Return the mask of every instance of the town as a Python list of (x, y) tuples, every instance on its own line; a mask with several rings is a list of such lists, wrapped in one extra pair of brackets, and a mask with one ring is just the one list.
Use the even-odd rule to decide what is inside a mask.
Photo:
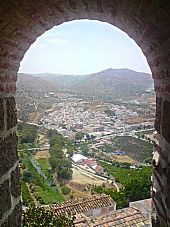
[(145, 130), (149, 129), (153, 129), (154, 117), (154, 102), (146, 109), (139, 107), (134, 110), (134, 108), (129, 108), (122, 104), (117, 105), (103, 102), (99, 101), (86, 101), (72, 97), (66, 99), (62, 99), (56, 104), (54, 104), (52, 109), (45, 111), (43, 116), (40, 121), (44, 126), (50, 129), (55, 129), (64, 136), (65, 136), (72, 140), (75, 138), (75, 132), (82, 132), (86, 134), (92, 135), (98, 138), (105, 136), (106, 141), (110, 136), (117, 135), (127, 135), (131, 134), (135, 131)]

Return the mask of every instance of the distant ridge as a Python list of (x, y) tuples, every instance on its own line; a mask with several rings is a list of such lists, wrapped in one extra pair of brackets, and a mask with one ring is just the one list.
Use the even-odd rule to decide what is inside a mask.
[(110, 100), (123, 98), (125, 99), (130, 97), (131, 96), (135, 96), (139, 95), (145, 91), (147, 89), (152, 87), (153, 83), (153, 81), (150, 74), (137, 72), (132, 70), (126, 69), (112, 69), (110, 68), (97, 73), (92, 74), (87, 76), (83, 81), (76, 85), (75, 85), (73, 89), (79, 93), (82, 94), (89, 96), (95, 96), (99, 97), (104, 98), (107, 100), (111, 99)]
[(58, 89), (56, 83), (55, 85), (40, 77), (35, 76), (27, 74), (22, 73), (18, 73), (17, 88), (18, 90), (33, 91), (53, 91)]
[(25, 80), (27, 85), (26, 88), (29, 89), (29, 88), (34, 90), (39, 89), (51, 90), (70, 91), (74, 93), (86, 96), (96, 96), (100, 98), (109, 99), (118, 99), (123, 98), (125, 99), (131, 96), (135, 96), (139, 95), (145, 91), (153, 86), (153, 82), (151, 74), (139, 72), (125, 68), (121, 69), (115, 69), (109, 68), (96, 73), (85, 75), (67, 75), (47, 73), (35, 74), (29, 75), (23, 74), (19, 74), (18, 87), (22, 87), (25, 88)]

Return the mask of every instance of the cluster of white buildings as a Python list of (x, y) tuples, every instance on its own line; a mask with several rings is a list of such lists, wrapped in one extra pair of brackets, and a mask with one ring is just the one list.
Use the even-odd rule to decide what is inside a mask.
[(99, 174), (100, 175), (104, 173), (104, 169), (93, 159), (90, 159), (85, 156), (84, 156), (80, 154), (74, 154), (71, 159), (72, 159), (73, 163), (77, 165), (81, 168), (95, 174)]
[[(74, 98), (69, 98), (71, 99), (62, 101), (55, 105), (56, 109), (49, 113), (49, 112), (45, 113), (43, 119), (42, 117), (41, 122), (49, 128), (57, 129), (62, 135), (67, 136), (71, 139), (74, 139), (75, 132), (81, 131), (88, 134), (93, 134), (94, 136), (98, 136), (110, 134), (116, 134), (129, 132), (132, 130), (137, 130), (139, 127), (139, 125), (129, 125), (126, 123), (126, 119), (131, 118), (138, 116), (137, 112), (135, 112), (125, 106), (121, 105), (117, 105), (105, 103), (100, 102), (97, 106), (94, 102), (88, 102)], [(105, 111), (106, 109), (111, 111), (114, 115), (108, 115)]]

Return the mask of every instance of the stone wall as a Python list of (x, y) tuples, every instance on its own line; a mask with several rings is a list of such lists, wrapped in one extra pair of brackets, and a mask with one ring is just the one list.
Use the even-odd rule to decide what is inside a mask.
[(153, 168), (154, 194), (153, 192), (154, 205), (161, 225), (170, 226), (170, 181), (170, 154), (169, 150), (170, 146), (170, 118), (170, 44), (170, 1), (168, 0), (76, 0), (12, 0), (8, 1), (0, 1), (0, 149), (0, 175), (0, 225), (4, 222), (3, 226), (20, 226), (21, 217), (20, 214), (21, 209), (20, 198), (19, 175), (17, 149), (16, 122), (16, 111), (14, 95), (15, 95), (17, 74), (20, 62), (30, 46), (38, 37), (51, 28), (64, 22), (76, 19), (94, 19), (107, 22), (118, 27), (132, 37), (141, 48), (147, 59), (152, 72), (155, 83), (155, 89), (157, 97), (157, 110), (155, 124), (156, 129), (158, 132), (158, 143), (155, 148), (155, 153), (153, 163)]
[(21, 223), (21, 207), (20, 203), (21, 197), (21, 192), (19, 180), (19, 174), (20, 174), (18, 165), (17, 142), (16, 126), (17, 122), (16, 113), (15, 97), (4, 97), (0, 99), (0, 226), (20, 226), (17, 224), (15, 225), (11, 223)]

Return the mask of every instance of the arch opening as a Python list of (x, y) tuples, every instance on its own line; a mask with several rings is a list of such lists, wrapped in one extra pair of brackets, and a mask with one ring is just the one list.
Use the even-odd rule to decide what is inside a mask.
[[(26, 87), (22, 84), (19, 85), (19, 90), (28, 90), (30, 99), (36, 94), (37, 98), (39, 96), (38, 100), (34, 99), (34, 104), (38, 113), (37, 106), (39, 110), (39, 98), (41, 98), (41, 102), (52, 99), (53, 105), (48, 108), (45, 105), (42, 109), (40, 106), (41, 111), (49, 113), (42, 115), (40, 121), (47, 129), (54, 129), (70, 139), (75, 140), (77, 145), (75, 146), (74, 150), (79, 153), (81, 149), (87, 154), (87, 149), (93, 150), (96, 147), (96, 152), (95, 156), (99, 159), (103, 160), (113, 158), (107, 154), (108, 150), (113, 148), (110, 144), (112, 137), (118, 136), (115, 141), (120, 139), (129, 140), (127, 146), (136, 138), (130, 133), (132, 129), (134, 130), (138, 130), (139, 127), (143, 127), (141, 123), (138, 120), (140, 116), (144, 117), (143, 113), (148, 117), (144, 110), (140, 115), (137, 114), (136, 123), (130, 123), (122, 127), (122, 132), (119, 126), (125, 124), (124, 120), (128, 121), (133, 119), (135, 122), (135, 104), (131, 109), (130, 105), (139, 98), (140, 100), (140, 95), (137, 91), (144, 85), (140, 78), (145, 77), (144, 81), (147, 76), (149, 81), (152, 77), (148, 74), (141, 74), (128, 69), (121, 69), (122, 68), (129, 68), (129, 66), (119, 66), (120, 69), (112, 69), (116, 67), (110, 64), (114, 64), (114, 61), (121, 56), (125, 57), (121, 60), (121, 65), (126, 64), (130, 57), (132, 60), (128, 63), (136, 61), (141, 61), (145, 62), (137, 67), (143, 66), (146, 61), (144, 57), (142, 57), (141, 51), (131, 39), (116, 28), (113, 27), (107, 24), (96, 21), (84, 21), (78, 21), (68, 22), (65, 25), (54, 28), (47, 32), (38, 39), (28, 54), (23, 61), (25, 61), (25, 68), (31, 71), (28, 74), (28, 71), (25, 79)], [(95, 90), (96, 86), (93, 87), (85, 86), (86, 81), (83, 81), (83, 85), (88, 92), (84, 95), (81, 95), (81, 91), (78, 95), (75, 92), (74, 83), (69, 87), (64, 79), (66, 76), (69, 84), (69, 78), (75, 77), (74, 79), (81, 83), (80, 77), (86, 78), (91, 73), (93, 77), (95, 73), (85, 72), (82, 70), (89, 70), (88, 68), (90, 63), (92, 63), (91, 68), (94, 64), (101, 67), (101, 71), (98, 76), (102, 73), (101, 78), (95, 77), (95, 79), (99, 88), (100, 92), (94, 95), (89, 96), (91, 90)], [(127, 80), (133, 73), (133, 84), (135, 81), (135, 77), (139, 77), (139, 82), (137, 78), (135, 87), (136, 97), (133, 90), (132, 100), (125, 94), (120, 101), (116, 95), (122, 88), (123, 93), (126, 93), (127, 84), (122, 87), (121, 89), (120, 84), (117, 84), (118, 88), (115, 94), (114, 90), (115, 89), (114, 83), (118, 83), (114, 78), (114, 74), (121, 80), (121, 76), (118, 75), (123, 73)], [(101, 138), (97, 136), (100, 141), (90, 140), (91, 145), (89, 146), (83, 142), (76, 141), (75, 138), (79, 133), (84, 133), (89, 136), (87, 137), (101, 134)], [(40, 83), (40, 78), (44, 79), (49, 82), (56, 83), (60, 88), (54, 88), (50, 93), (48, 86), (44, 91), (44, 95), (40, 90), (40, 97), (38, 93), (41, 88)], [(100, 84), (98, 84), (98, 80), (103, 80), (100, 82), (108, 84), (107, 78), (109, 77), (110, 81), (110, 85), (114, 86), (112, 91), (104, 96)], [(116, 113), (116, 117), (112, 116), (112, 120), (108, 123), (109, 115), (103, 117), (103, 111), (100, 111), (101, 108), (105, 108), (105, 111), (110, 110), (119, 112), (124, 109), (121, 115)], [(133, 158), (128, 153), (123, 159), (131, 164), (137, 164), (139, 160), (142, 161), (139, 157), (135, 158), (132, 154)], [(29, 83), (28, 85), (29, 75), (33, 74), (32, 83), (35, 86), (37, 76), (38, 84), (35, 88), (34, 95), (29, 93), (30, 85)], [(73, 178), (70, 182), (77, 183), (78, 179), (74, 175), (77, 174), (77, 169), (73, 168)], [(89, 163), (92, 157), (94, 163), (94, 152), (88, 152)], [(123, 205), (117, 204), (117, 208), (122, 208), (127, 205), (126, 201)], [(80, 67), (78, 72), (69, 70), (76, 70), (78, 65), (82, 66), (85, 65), (85, 68)], [(143, 94), (144, 95), (143, 99), (146, 104), (146, 99), (149, 94), (147, 90), (147, 94)], [(121, 163), (121, 158), (115, 155), (114, 159)], [(48, 59), (50, 63), (55, 58), (55, 68), (52, 63), (49, 67)], [(106, 95), (111, 95), (112, 92), (114, 98), (106, 99)], [(96, 106), (96, 116), (91, 116), (94, 114), (92, 110)], [(93, 129), (95, 129), (95, 123), (99, 131), (92, 133)], [(62, 70), (66, 68), (67, 72), (56, 71), (54, 75), (54, 70)], [(32, 120), (30, 122), (36, 124), (38, 120), (37, 116), (35, 116), (36, 121)], [(90, 126), (90, 119), (93, 119), (94, 127)], [(90, 179), (84, 179), (82, 174), (82, 177), (87, 184), (90, 183)], [(150, 126), (148, 121), (147, 126), (143, 126), (147, 128), (153, 126), (153, 121)], [(145, 198), (138, 195), (135, 198), (139, 200)], [(68, 96), (66, 97), (58, 97), (58, 93)], [(57, 74), (61, 74), (60, 77), (61, 83), (57, 79)], [(132, 142), (138, 144), (141, 139), (135, 139), (137, 140)], [(36, 76), (34, 72), (39, 67), (41, 74), (38, 70)], [(120, 53), (111, 56), (112, 51)], [(37, 155), (31, 157), (37, 162)], [(102, 55), (100, 62), (97, 58), (100, 54)], [(82, 120), (85, 116), (88, 115), (87, 121)], [(151, 192), (147, 184), (148, 190), (146, 193), (148, 199), (148, 192)], [(34, 49), (40, 51), (40, 56), (34, 50)], [(71, 56), (74, 60), (74, 61), (68, 62)], [(66, 117), (63, 120), (62, 113), (65, 113)], [(129, 52), (127, 57), (122, 55), (127, 52)], [(97, 148), (104, 141), (106, 144)], [(93, 188), (91, 185), (91, 190), (98, 190), (98, 188)], [(120, 164), (120, 170), (123, 169), (123, 164)], [(90, 71), (100, 71), (99, 69), (93, 69)], [(145, 167), (148, 169), (148, 177), (150, 173), (149, 167)], [(40, 58), (44, 58), (45, 61), (42, 63)], [(22, 68), (20, 71), (24, 71), (24, 62)], [(20, 83), (20, 73), (17, 81)], [(57, 106), (62, 107), (57, 112)], [(107, 120), (107, 125), (101, 123)], [(152, 82), (145, 87), (152, 86)], [(24, 105), (28, 107), (26, 99)], [(139, 191), (143, 191), (143, 188), (139, 189), (135, 188)], [(112, 84), (111, 77), (113, 73), (113, 82)], [(132, 79), (131, 77), (129, 85), (132, 84)], [(111, 88), (106, 86), (105, 91)], [(63, 60), (64, 64), (63, 68), (59, 66), (62, 65)], [(49, 111), (55, 106), (54, 111)], [(154, 109), (154, 107), (147, 107), (149, 112), (149, 108)], [(41, 156), (41, 151), (36, 153)], [(83, 61), (79, 60), (83, 55)], [(148, 66), (145, 66), (145, 70), (148, 70)], [(76, 112), (76, 109), (80, 109), (84, 109)], [(81, 115), (79, 119), (77, 119), (77, 115)], [(110, 136), (105, 133), (107, 133), (114, 134)], [(106, 66), (107, 60), (110, 65)], [(94, 171), (90, 166), (89, 170)], [(129, 174), (132, 172), (129, 167)], [(28, 62), (32, 60), (32, 65)], [(135, 62), (131, 69), (135, 67)], [(139, 108), (142, 103), (138, 103)], [(152, 117), (154, 117), (154, 112), (152, 112)], [(43, 160), (38, 159), (38, 163)], [(108, 184), (106, 188), (112, 186)], [(51, 51), (57, 52), (56, 55)], [(113, 151), (117, 152), (116, 147)], [(52, 81), (47, 79), (51, 77)], [(145, 89), (143, 87), (143, 92), (145, 93)], [(90, 106), (88, 110), (86, 105)], [(142, 176), (138, 176), (136, 179), (140, 178)], [(88, 52), (84, 50), (92, 50)], [(35, 54), (37, 58), (33, 58)], [(81, 76), (78, 74), (86, 74)], [(99, 121), (98, 125), (95, 121)], [(113, 124), (117, 125), (113, 128)], [(83, 128), (79, 128), (81, 124)], [(103, 167), (98, 164), (101, 169)], [(117, 182), (115, 184), (118, 189)], [(108, 61), (113, 58), (113, 61)], [(92, 83), (95, 83), (93, 78)], [(127, 112), (126, 117), (124, 112)], [(113, 162), (114, 166), (117, 163)], [(83, 187), (83, 184), (78, 183)], [(103, 47), (99, 48), (101, 44)], [(70, 123), (71, 120), (75, 122)], [(70, 94), (70, 88), (71, 90), (71, 97)], [(81, 31), (80, 28), (84, 28)], [(81, 50), (81, 44), (83, 47)], [(76, 48), (76, 47), (78, 47), (78, 52)], [(72, 56), (74, 51), (74, 57)], [(62, 59), (62, 55), (65, 57)], [(73, 65), (75, 61), (76, 65)], [(28, 63), (29, 67), (26, 67)], [(42, 68), (44, 64), (44, 70)], [(123, 81), (119, 82), (123, 84)], [(32, 109), (30, 114), (32, 115)], [(113, 121), (117, 121), (114, 124)], [(152, 153), (151, 149), (149, 153)], [(54, 166), (54, 160), (52, 164)], [(81, 189), (79, 193), (82, 193)], [(132, 197), (130, 201), (132, 203)], [(79, 31), (80, 35), (77, 34)], [(106, 42), (106, 38), (107, 40), (109, 43)], [(24, 76), (23, 78), (22, 77), (24, 83)], [(68, 59), (66, 58), (68, 54)], [(30, 69), (31, 67), (35, 69)], [(104, 150), (107, 149), (107, 152)], [(91, 149), (92, 145), (93, 149)], [(44, 73), (49, 72), (51, 73)]]

